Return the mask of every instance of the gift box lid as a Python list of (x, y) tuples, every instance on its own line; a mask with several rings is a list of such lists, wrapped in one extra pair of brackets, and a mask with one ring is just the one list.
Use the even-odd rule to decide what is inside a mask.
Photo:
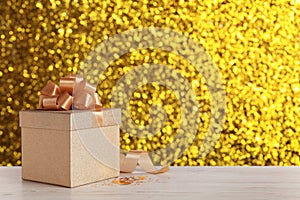
[(121, 109), (115, 108), (111, 109), (102, 109), (101, 111), (79, 110), (60, 111), (38, 110), (32, 110), (20, 111), (19, 116), (19, 123), (21, 128), (38, 128), (43, 129), (66, 130), (76, 130), (90, 128), (95, 128), (101, 126), (101, 127), (117, 125), (121, 125)]

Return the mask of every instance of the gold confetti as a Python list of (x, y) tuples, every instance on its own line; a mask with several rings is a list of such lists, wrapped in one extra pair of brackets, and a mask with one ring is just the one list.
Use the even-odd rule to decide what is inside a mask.
[(134, 183), (139, 183), (147, 178), (144, 176), (131, 176), (129, 177), (120, 177), (116, 179), (114, 179), (113, 178), (112, 183), (122, 185), (126, 185)]

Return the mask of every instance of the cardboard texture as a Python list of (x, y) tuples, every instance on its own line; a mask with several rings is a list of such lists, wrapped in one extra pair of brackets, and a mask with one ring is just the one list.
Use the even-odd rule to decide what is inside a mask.
[(45, 111), (41, 110), (33, 111), (20, 111), (20, 123), (22, 135), (22, 179), (47, 183), (69, 187), (74, 187), (110, 178), (119, 176), (120, 167), (119, 154), (119, 127), (121, 120), (121, 113), (120, 109), (106, 109), (100, 112), (82, 111), (77, 110), (71, 111)]

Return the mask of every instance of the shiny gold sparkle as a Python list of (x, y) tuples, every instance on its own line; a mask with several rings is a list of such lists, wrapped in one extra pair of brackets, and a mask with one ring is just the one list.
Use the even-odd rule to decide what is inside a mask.
[[(203, 46), (221, 72), (226, 89), (226, 122), (220, 138), (210, 153), (205, 158), (199, 158), (200, 147), (210, 120), (210, 95), (201, 76), (187, 61), (171, 52), (164, 52), (156, 49), (134, 50), (115, 60), (105, 72), (98, 86), (98, 92), (102, 98), (104, 107), (110, 107), (111, 91), (118, 80), (135, 66), (145, 63), (159, 63), (167, 65), (179, 71), (191, 84), (196, 92), (201, 114), (197, 136), (185, 153), (172, 164), (177, 165), (300, 165), (300, 42), (300, 1), (256, 1), (244, 0), (231, 2), (222, 0), (208, 1), (177, 1), (165, 0), (161, 1), (73, 0), (52, 0), (46, 1), (38, 0), (7, 0), (0, 2), (0, 97), (1, 103), (0, 112), (0, 165), (21, 165), (20, 129), (18, 125), (18, 111), (37, 108), (39, 90), (50, 80), (57, 82), (59, 78), (71, 73), (77, 73), (87, 56), (97, 45), (111, 36), (130, 29), (146, 27), (160, 27), (173, 29), (193, 39)], [(135, 139), (125, 132), (121, 134), (121, 148), (125, 150), (140, 149), (151, 151), (163, 147), (174, 140), (180, 117), (180, 106), (172, 91), (153, 83), (147, 84), (135, 91), (130, 101), (132, 119), (139, 125), (147, 125), (150, 121), (149, 110), (152, 105), (162, 105), (169, 117), (161, 131), (142, 139)], [(155, 162), (160, 159), (153, 157)], [(155, 76), (160, 76), (159, 70)], [(173, 149), (175, 154), (179, 150)]]

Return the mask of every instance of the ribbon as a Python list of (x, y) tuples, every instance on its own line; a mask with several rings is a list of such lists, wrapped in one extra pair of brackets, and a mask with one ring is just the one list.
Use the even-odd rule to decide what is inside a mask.
[[(59, 82), (59, 86), (54, 83), (50, 80), (47, 84), (40, 92), (41, 94), (39, 98), (39, 109), (52, 110), (67, 110), (74, 109), (87, 110), (91, 110), (100, 111), (102, 106), (100, 98), (96, 92), (96, 87), (86, 82), (81, 76), (77, 75), (69, 75), (69, 76), (61, 78)], [(126, 157), (124, 154), (120, 154), (120, 172), (130, 173), (134, 171), (138, 164), (141, 168), (141, 169), (148, 173), (153, 174), (158, 174), (163, 173), (169, 170), (169, 166), (163, 166), (162, 168), (158, 169), (155, 168), (147, 152), (140, 150), (132, 150), (127, 153)], [(97, 119), (102, 120), (102, 112), (96, 112)]]
[(59, 86), (58, 86), (50, 80), (45, 87), (41, 90), (41, 94), (39, 98), (39, 109), (52, 110), (68, 110), (72, 109), (89, 110), (97, 110), (95, 111), (101, 110), (102, 105), (100, 99), (100, 98), (96, 92), (96, 87), (86, 82), (81, 76), (77, 75), (69, 75), (69, 76), (61, 78), (59, 82)]
[(120, 154), (120, 172), (125, 173), (130, 173), (134, 171), (137, 165), (139, 165), (143, 171), (144, 171), (151, 174), (158, 174), (166, 172), (170, 169), (169, 168), (168, 166), (162, 166), (162, 168), (158, 169), (155, 168), (151, 160), (151, 159), (146, 151), (138, 150), (132, 150), (128, 152), (126, 156), (124, 154)]

